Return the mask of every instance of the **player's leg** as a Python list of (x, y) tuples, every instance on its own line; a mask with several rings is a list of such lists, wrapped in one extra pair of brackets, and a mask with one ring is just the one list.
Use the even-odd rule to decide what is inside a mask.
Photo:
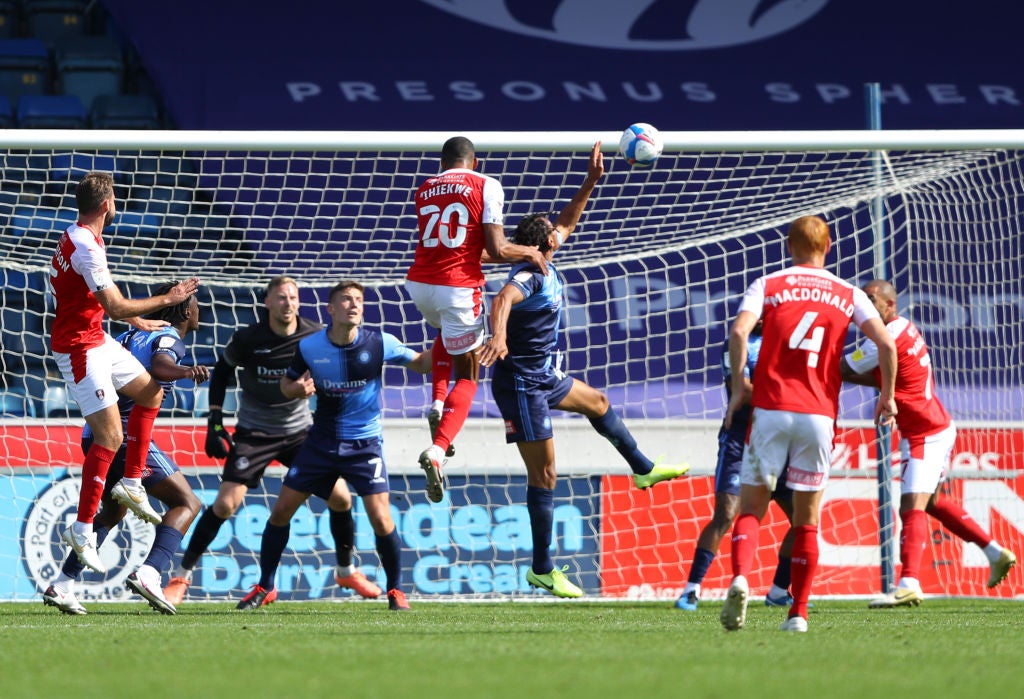
[[(427, 417), (431, 440), (435, 439), (444, 409), (444, 403), (448, 395), (452, 372), (452, 360), (439, 334), (434, 339), (432, 346), (432, 370), (431, 374), (432, 390), (432, 402)], [(447, 457), (454, 456), (455, 450), (453, 445), (449, 444), (446, 453)]]
[(329, 515), (329, 524), (336, 551), (335, 581), (339, 586), (351, 589), (364, 598), (374, 598), (383, 593), (382, 589), (370, 580), (354, 565), (353, 554), (355, 546), (355, 524), (352, 512), (353, 503), (351, 494), (344, 479), (339, 478), (327, 502)]
[[(777, 554), (777, 563), (771, 587), (765, 597), (765, 605), (771, 607), (791, 607), (793, 600), (790, 590), (791, 579), (792, 549), (795, 537), (795, 530), (790, 526), (780, 544)], [(793, 516), (792, 490), (788, 486), (786, 479), (789, 470), (785, 468), (772, 497), (792, 526)]]
[(140, 374), (136, 371), (137, 360), (121, 347), (123, 356), (115, 361), (113, 367), (113, 380), (119, 392), (135, 402), (129, 415), (126, 430), (126, 447), (125, 474), (111, 492), (113, 497), (142, 519), (153, 524), (158, 524), (162, 518), (151, 505), (145, 489), (142, 484), (142, 478), (152, 439), (153, 427), (163, 399), (163, 388), (144, 368)]
[(660, 459), (652, 461), (640, 450), (634, 437), (611, 406), (605, 394), (577, 379), (562, 377), (551, 389), (553, 407), (586, 416), (595, 430), (609, 441), (626, 461), (634, 474), (634, 484), (641, 489), (647, 488), (659, 482), (681, 476), (689, 470), (689, 464), (663, 464)]
[(787, 484), (793, 491), (793, 513), (792, 526), (794, 533), (791, 570), (793, 603), (789, 611), (787, 621), (782, 624), (781, 630), (802, 632), (807, 630), (807, 608), (819, 557), (818, 537), (820, 505), (831, 467), (831, 454), (834, 441), (834, 420), (826, 416), (809, 414), (789, 414), (791, 425)]
[(193, 531), (178, 568), (173, 573), (164, 594), (174, 604), (180, 603), (191, 582), (194, 568), (215, 538), (223, 524), (235, 514), (249, 491), (259, 487), (266, 469), (274, 460), (280, 460), (288, 466), (305, 438), (305, 431), (292, 435), (257, 435), (240, 426), (235, 432), (232, 446), (225, 461), (217, 496), (212, 504), (204, 509)]
[(434, 287), (430, 290), (440, 323), (440, 336), (451, 358), (454, 384), (445, 400), (440, 420), (430, 447), (421, 453), (419, 462), (427, 477), (427, 496), (433, 503), (443, 500), (443, 486), (441, 472), (447, 450), (467, 419), (477, 388), (479, 373), (479, 362), (476, 351), (484, 341), (483, 297), (481, 289), (449, 287)]
[[(85, 565), (103, 574), (107, 569), (100, 559), (93, 524), (103, 493), (108, 471), (124, 439), (121, 420), (117, 408), (117, 395), (112, 376), (115, 351), (107, 344), (86, 351), (80, 356), (54, 352), (57, 365), (71, 395), (78, 405), (93, 436), (93, 442), (85, 455), (76, 521), (60, 534), (63, 541), (68, 544)], [(115, 341), (118, 351), (130, 355)], [(142, 370), (142, 365), (135, 360), (137, 367)]]
[(374, 531), (376, 548), (384, 572), (389, 608), (393, 611), (407, 611), (409, 607), (402, 586), (401, 563), (401, 540), (390, 512), (389, 493), (385, 492), (365, 493), (361, 495), (368, 518)]
[(1016, 565), (1016, 556), (993, 539), (961, 505), (941, 495), (955, 438), (955, 426), (951, 425), (940, 434), (930, 436), (924, 440), (925, 458), (941, 458), (944, 467), (937, 484), (925, 508), (926, 513), (934, 518), (957, 537), (978, 546), (985, 554), (990, 564), (990, 576), (987, 583), (987, 588), (993, 588), (1006, 578), (1011, 568)]
[(168, 567), (173, 556), (179, 549), (184, 535), (198, 514), (201, 504), (189, 484), (169, 457), (153, 445), (147, 460), (149, 475), (143, 480), (146, 490), (169, 508), (156, 528), (154, 542), (143, 564), (126, 578), (126, 585), (147, 600), (151, 607), (164, 614), (176, 614), (175, 603), (167, 599), (161, 588), (162, 574)]
[(277, 593), (274, 581), (279, 564), (290, 535), (290, 522), (292, 517), (310, 496), (310, 492), (297, 490), (285, 484), (281, 488), (262, 534), (260, 552), (260, 577), (258, 582), (251, 590), (237, 605), (236, 609), (256, 609), (276, 601)]
[[(60, 572), (51, 582), (43, 594), (44, 604), (58, 608), (65, 614), (82, 615), (88, 613), (75, 596), (75, 584), (85, 567), (75, 552), (71, 551), (64, 560)], [(97, 551), (110, 532), (126, 515), (127, 509), (113, 501), (110, 496), (110, 481), (103, 491), (99, 510), (92, 523), (96, 543)], [(124, 448), (117, 453), (107, 475), (113, 480), (119, 479), (123, 471)], [(83, 451), (87, 453), (92, 443), (91, 436), (82, 441)]]

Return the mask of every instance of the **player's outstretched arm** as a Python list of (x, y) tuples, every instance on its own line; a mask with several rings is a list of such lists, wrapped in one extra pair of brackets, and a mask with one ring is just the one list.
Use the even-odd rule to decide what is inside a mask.
[(897, 368), (897, 355), (894, 340), (889, 334), (882, 320), (878, 318), (871, 318), (863, 323), (860, 328), (867, 338), (876, 344), (878, 351), (878, 364), (881, 374), (879, 386), (879, 396), (875, 412), (875, 421), (877, 425), (882, 426), (889, 425), (893, 423), (897, 414), (897, 409), (894, 397), (894, 387)]
[(589, 159), (587, 176), (576, 193), (565, 208), (560, 213), (554, 224), (555, 229), (560, 233), (560, 239), (556, 244), (554, 249), (560, 247), (574, 230), (594, 189), (604, 173), (603, 155), (600, 149), (602, 143), (598, 140), (593, 147)]
[(507, 323), (511, 307), (523, 300), (524, 296), (521, 290), (513, 284), (506, 284), (500, 291), (493, 301), (490, 316), (492, 328), (492, 334), (479, 351), (478, 356), (481, 365), (487, 367), (508, 355), (507, 340)]
[(116, 284), (108, 288), (95, 292), (95, 296), (108, 316), (113, 320), (121, 320), (146, 315), (167, 307), (176, 305), (184, 301), (196, 292), (199, 286), (199, 279), (195, 277), (178, 283), (165, 294), (144, 299), (133, 300), (125, 297)]

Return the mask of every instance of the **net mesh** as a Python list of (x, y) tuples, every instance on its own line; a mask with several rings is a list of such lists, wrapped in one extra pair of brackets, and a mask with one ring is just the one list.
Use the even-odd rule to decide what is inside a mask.
[[(556, 559), (590, 595), (674, 598), (684, 585), (698, 534), (712, 514), (716, 434), (725, 403), (720, 356), (729, 322), (746, 284), (785, 263), (784, 227), (800, 214), (822, 214), (835, 231), (829, 269), (858, 284), (879, 275), (892, 279), (900, 293), (899, 308), (920, 326), (931, 348), (938, 391), (961, 428), (950, 489), (998, 540), (1020, 551), (1024, 512), (1020, 474), (1022, 258), (1021, 152), (1000, 148), (867, 151), (710, 149), (694, 152), (672, 141), (653, 170), (630, 170), (614, 156), (576, 231), (555, 259), (567, 286), (566, 365), (570, 373), (605, 392), (648, 455), (691, 462), (691, 477), (641, 492), (634, 489), (622, 458), (582, 420), (557, 413)], [(433, 336), (405, 294), (402, 283), (416, 247), (412, 192), (439, 168), (434, 147), (375, 152), (343, 145), (331, 150), (229, 149), (36, 148), (4, 151), (0, 196), (2, 303), (3, 418), (0, 422), (0, 599), (38, 597), (64, 554), (55, 532), (75, 511), (80, 419), (47, 352), (46, 333), (53, 311), (45, 274), (57, 237), (75, 218), (73, 184), (90, 169), (114, 172), (120, 213), (105, 237), (112, 271), (128, 297), (141, 297), (162, 281), (192, 275), (201, 277), (202, 328), (188, 341), (195, 362), (211, 365), (236, 328), (256, 320), (267, 278), (284, 273), (299, 279), (305, 315), (321, 319), (325, 292), (340, 279), (354, 278), (366, 284), (367, 322), (422, 348)], [(384, 403), (386, 451), (408, 588), (413, 597), (530, 595), (525, 576), (531, 557), (524, 470), (514, 447), (507, 446), (485, 376), (448, 468), (448, 497), (442, 506), (428, 504), (415, 458), (429, 440), (424, 416), (431, 396), (423, 377), (388, 367)], [(823, 510), (822, 559), (816, 594), (865, 595), (879, 591), (878, 517), (870, 391), (845, 388), (835, 468)], [(584, 178), (590, 141), (582, 139), (563, 148), (496, 148), (477, 141), (482, 171), (499, 179), (505, 188), (507, 225), (529, 212), (562, 209)], [(198, 567), (190, 599), (238, 598), (257, 578), (260, 535), (282, 473), (275, 468), (221, 532)], [(283, 598), (346, 598), (333, 582), (334, 553), (323, 505), (314, 498), (297, 516), (277, 584)], [(218, 490), (217, 464), (203, 455), (205, 387), (179, 386), (168, 397), (155, 440), (183, 469), (204, 503)], [(933, 545), (926, 557), (926, 593), (1015, 595), (1020, 579), (987, 593), (987, 563), (977, 548), (950, 538), (934, 523)], [(80, 597), (115, 600), (152, 534), (128, 523), (103, 551), (113, 564), (107, 577), (84, 577)], [(751, 581), (756, 591), (770, 586), (785, 522), (772, 509)], [(372, 529), (357, 502), (357, 548), (365, 573), (379, 579)], [(728, 537), (704, 584), (704, 598), (721, 597), (729, 578)], [(488, 293), (498, 290), (508, 268), (488, 266)]]

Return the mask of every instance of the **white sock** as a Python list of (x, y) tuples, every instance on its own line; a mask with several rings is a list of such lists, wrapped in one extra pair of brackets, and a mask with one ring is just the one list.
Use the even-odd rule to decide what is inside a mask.
[(93, 530), (92, 523), (84, 523), (76, 520), (72, 526), (73, 533), (80, 536), (92, 534)]
[(774, 584), (773, 584), (768, 594), (768, 596), (775, 598), (781, 597), (790, 595), (788, 589), (781, 588)]
[(142, 488), (142, 482), (141, 478), (131, 478), (123, 477), (121, 480), (125, 485), (130, 487), (133, 489), (137, 489)]
[(66, 595), (73, 592), (75, 581), (62, 573), (61, 573), (51, 584), (56, 591), (63, 595)]
[(919, 580), (915, 578), (905, 577), (907, 578), (901, 578), (898, 584), (898, 588), (903, 589), (911, 589), (919, 591), (921, 590), (921, 586)]
[(1003, 547), (993, 540), (988, 545), (983, 548), (983, 550), (989, 562), (996, 562), (1002, 553)]
[(336, 576), (344, 578), (354, 573), (355, 571), (355, 565), (350, 565), (346, 566), (336, 565), (335, 572)]
[(431, 411), (441, 413), (443, 414), (444, 402), (443, 400), (433, 400), (431, 407)]
[(699, 583), (695, 583), (687, 582), (682, 593), (682, 596), (686, 596), (689, 592), (693, 591), (698, 599), (700, 598), (701, 585)]

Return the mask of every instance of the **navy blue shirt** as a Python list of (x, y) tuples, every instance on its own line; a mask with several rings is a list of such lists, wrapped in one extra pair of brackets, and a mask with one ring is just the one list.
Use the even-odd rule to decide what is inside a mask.
[(311, 433), (340, 440), (360, 440), (382, 436), (381, 410), (382, 370), (385, 362), (406, 365), (415, 358), (416, 353), (391, 334), (360, 328), (353, 343), (340, 347), (329, 340), (327, 328), (304, 338), (298, 343), (298, 349), (285, 375), (295, 381), (308, 370), (316, 387), (317, 402)]
[(511, 307), (507, 324), (507, 338), (508, 356), (496, 363), (496, 368), (513, 373), (526, 374), (539, 374), (551, 369), (559, 369), (559, 343), (564, 314), (563, 283), (554, 265), (549, 260), (547, 276), (531, 263), (519, 263), (513, 267), (506, 282), (515, 286), (523, 293), (524, 299)]
[[(755, 366), (758, 360), (762, 342), (762, 336), (752, 334), (748, 337), (747, 348), (747, 360), (744, 370), (744, 376), (753, 382)], [(745, 404), (734, 413), (732, 422), (729, 432), (741, 439), (745, 439), (753, 407), (749, 404)], [(728, 340), (723, 344), (722, 368), (727, 397), (731, 399), (731, 370), (728, 345)]]

